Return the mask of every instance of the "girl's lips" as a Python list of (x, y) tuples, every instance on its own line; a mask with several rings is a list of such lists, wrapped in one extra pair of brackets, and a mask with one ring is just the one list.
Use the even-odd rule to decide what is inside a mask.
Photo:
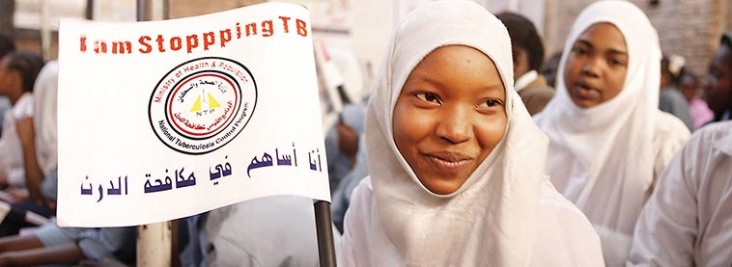
[(593, 99), (597, 97), (597, 90), (583, 83), (578, 83), (574, 85), (574, 90), (576, 93), (576, 97), (577, 97), (581, 99)]
[(441, 173), (449, 175), (454, 175), (460, 172), (463, 168), (467, 167), (472, 160), (472, 158), (461, 154), (451, 153), (431, 153), (425, 155), (431, 164)]

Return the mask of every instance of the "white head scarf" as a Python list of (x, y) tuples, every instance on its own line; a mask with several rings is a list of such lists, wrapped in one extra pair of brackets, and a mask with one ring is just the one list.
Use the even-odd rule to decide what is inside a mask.
[[(654, 128), (658, 112), (661, 55), (657, 33), (644, 13), (634, 5), (625, 1), (598, 1), (586, 7), (576, 20), (565, 45), (557, 77), (557, 94), (535, 119), (551, 140), (547, 170), (557, 189), (580, 208), (595, 226), (603, 240), (604, 251), (608, 231), (620, 233), (624, 243), (629, 242), (635, 223), (646, 197), (646, 191), (653, 182), (655, 157), (653, 149)], [(591, 26), (603, 22), (610, 23), (618, 29), (624, 37), (628, 53), (627, 75), (622, 91), (614, 98), (591, 108), (582, 108), (573, 103), (567, 91), (563, 73), (573, 45), (577, 38)]]
[[(372, 97), (368, 107), (365, 132), (369, 166), (374, 194), (374, 202), (369, 233), (368, 254), (374, 265), (453, 266), (490, 265), (501, 266), (527, 266), (531, 260), (531, 249), (534, 242), (539, 190), (545, 178), (544, 167), (547, 139), (534, 124), (513, 88), (511, 46), (508, 32), (500, 21), (478, 4), (466, 1), (438, 1), (429, 3), (408, 15), (399, 26), (393, 36)], [(506, 92), (507, 131), (503, 139), (457, 191), (448, 195), (436, 195), (423, 186), (396, 147), (393, 137), (393, 112), (397, 99), (408, 76), (421, 60), (435, 49), (449, 45), (462, 45), (475, 48), (489, 57), (497, 67)]]
[(34, 100), (34, 124), (36, 139), (35, 137), (38, 164), (45, 175), (48, 175), (53, 169), (57, 167), (57, 103), (58, 81), (58, 61), (51, 61), (46, 64), (39, 74), (36, 81), (33, 92)]

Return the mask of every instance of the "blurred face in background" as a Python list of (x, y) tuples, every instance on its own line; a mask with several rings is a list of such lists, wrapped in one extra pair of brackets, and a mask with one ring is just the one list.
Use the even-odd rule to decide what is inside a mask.
[(516, 44), (512, 44), (512, 57), (514, 65), (514, 80), (518, 79), (523, 75), (530, 71), (529, 52), (525, 48), (521, 47)]
[(589, 108), (605, 102), (617, 96), (621, 91), (624, 85), (627, 72), (628, 60), (627, 48), (624, 37), (616, 27), (609, 23), (599, 23), (591, 26), (580, 35), (573, 45), (564, 68), (564, 77), (565, 85), (572, 100), (578, 107)]
[(690, 74), (686, 74), (681, 77), (681, 78), (679, 82), (679, 87), (682, 93), (689, 103), (690, 102), (696, 94), (698, 86), (697, 78)]
[(732, 50), (723, 44), (716, 52), (710, 63), (707, 75), (704, 81), (704, 91), (706, 100), (709, 107), (717, 116), (725, 111), (732, 109)]
[(10, 61), (10, 57), (4, 57), (0, 62), (0, 95), (7, 95), (13, 88), (17, 87), (20, 80), (20, 76), (18, 72), (14, 70), (9, 67)]
[(393, 120), (394, 140), (398, 149), (423, 185), (432, 192), (438, 194), (449, 194), (458, 190), (473, 172), (487, 157), (504, 136), (507, 121), (505, 109), (506, 94), (504, 85), (496, 67), (490, 58), (476, 49), (465, 46), (445, 46), (432, 51), (412, 70), (405, 83), (395, 105)]

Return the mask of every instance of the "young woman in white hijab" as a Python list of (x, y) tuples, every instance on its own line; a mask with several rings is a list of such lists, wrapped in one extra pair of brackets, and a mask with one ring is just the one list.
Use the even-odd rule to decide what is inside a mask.
[(367, 111), (365, 134), (370, 177), (363, 180), (354, 191), (346, 217), (339, 258), (340, 266), (603, 266), (597, 235), (581, 212), (552, 188), (543, 171), (548, 141), (535, 125), (513, 88), (512, 59), (509, 35), (498, 19), (476, 3), (465, 1), (438, 1), (429, 3), (405, 17), (393, 36)]
[(593, 224), (601, 238), (604, 257), (608, 266), (622, 266), (630, 248), (634, 226), (645, 201), (649, 197), (656, 179), (689, 135), (688, 130), (680, 120), (658, 110), (661, 52), (656, 31), (640, 9), (627, 1), (598, 1), (586, 7), (576, 20), (568, 37), (560, 63), (556, 95), (542, 113), (535, 115), (535, 121), (551, 140), (548, 153), (547, 170), (555, 187), (581, 209)]

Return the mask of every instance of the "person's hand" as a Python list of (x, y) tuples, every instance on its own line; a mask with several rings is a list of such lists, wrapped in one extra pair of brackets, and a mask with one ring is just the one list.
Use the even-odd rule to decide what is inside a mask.
[(5, 192), (8, 193), (9, 198), (9, 202), (14, 203), (19, 203), (24, 201), (28, 199), (29, 195), (28, 190), (22, 188), (12, 187), (7, 189), (6, 188)]
[(57, 206), (57, 202), (52, 200), (49, 200), (48, 199), (47, 204), (50, 209), (55, 211)]

